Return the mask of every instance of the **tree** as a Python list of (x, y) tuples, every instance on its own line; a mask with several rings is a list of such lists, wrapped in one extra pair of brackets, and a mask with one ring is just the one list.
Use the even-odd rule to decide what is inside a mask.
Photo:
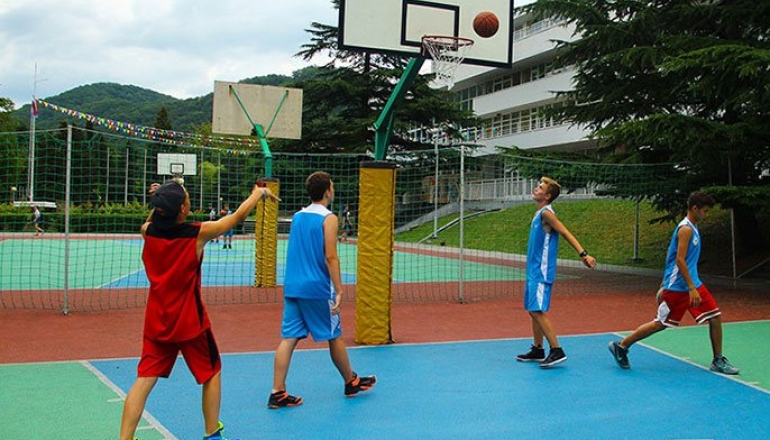
[[(714, 1), (663, 0), (611, 1), (607, 0), (540, 0), (524, 8), (534, 14), (564, 20), (575, 25), (579, 40), (557, 42), (560, 66), (576, 66), (573, 90), (557, 93), (564, 101), (564, 106), (555, 108), (552, 114), (559, 120), (588, 127), (608, 154), (608, 160), (632, 163), (675, 163), (684, 174), (690, 187), (680, 187), (681, 193), (697, 188), (709, 187), (716, 195), (737, 192), (746, 196), (718, 197), (723, 206), (734, 208), (740, 239), (746, 249), (755, 250), (767, 245), (759, 231), (754, 201), (747, 195), (770, 197), (770, 186), (759, 177), (763, 169), (770, 167), (770, 68), (770, 2), (750, 0)], [(676, 194), (639, 194), (663, 200), (682, 197)]]
[(154, 127), (159, 129), (166, 130), (173, 130), (173, 126), (170, 117), (168, 109), (166, 104), (162, 104), (160, 109), (156, 115)]
[(18, 119), (14, 113), (14, 103), (9, 99), (4, 97), (0, 97), (0, 132), (8, 132), (21, 130), (23, 127), (23, 122)]
[[(13, 115), (14, 104), (10, 99), (6, 98), (0, 97), (0, 151), (3, 151), (0, 155), (0, 201), (6, 201), (6, 195), (10, 194), (9, 198), (14, 198), (19, 196), (19, 185), (24, 182), (26, 176), (23, 172), (27, 164), (26, 156), (27, 150), (25, 145), (19, 140), (19, 133), (14, 132), (21, 129), (21, 122)], [(16, 187), (16, 191), (11, 189)]]

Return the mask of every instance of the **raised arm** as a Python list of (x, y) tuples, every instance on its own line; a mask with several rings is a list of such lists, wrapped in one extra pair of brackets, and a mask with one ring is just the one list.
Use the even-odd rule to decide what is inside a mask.
[(275, 201), (280, 201), (281, 199), (274, 195), (269, 188), (259, 186), (255, 185), (249, 197), (241, 203), (237, 210), (231, 215), (225, 216), (215, 221), (210, 221), (202, 222), (198, 238), (198, 244), (200, 249), (207, 242), (221, 235), (236, 226), (237, 224), (246, 219), (256, 206), (260, 199), (269, 198)]

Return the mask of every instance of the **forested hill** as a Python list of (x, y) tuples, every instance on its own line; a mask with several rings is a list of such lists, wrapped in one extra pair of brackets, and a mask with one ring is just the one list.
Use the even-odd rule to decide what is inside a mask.
[[(58, 95), (41, 98), (46, 101), (59, 106), (108, 119), (148, 126), (154, 126), (158, 113), (164, 104), (167, 108), (173, 129), (183, 131), (188, 131), (212, 120), (213, 93), (188, 99), (179, 99), (137, 86), (112, 83), (95, 83), (74, 88)], [(83, 126), (83, 121), (49, 109), (40, 108), (36, 129), (58, 128), (62, 121), (69, 121)], [(274, 75), (246, 79), (241, 82), (253, 84), (274, 85), (282, 85), (292, 80), (292, 76)], [(13, 113), (26, 125), (29, 117), (30, 105), (26, 104)]]

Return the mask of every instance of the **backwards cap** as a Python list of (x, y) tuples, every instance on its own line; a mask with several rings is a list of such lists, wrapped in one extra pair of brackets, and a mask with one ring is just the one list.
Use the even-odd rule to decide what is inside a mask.
[(156, 190), (151, 199), (151, 202), (155, 210), (153, 214), (153, 221), (166, 224), (170, 226), (174, 224), (182, 206), (185, 200), (186, 194), (183, 186), (174, 181), (167, 181)]

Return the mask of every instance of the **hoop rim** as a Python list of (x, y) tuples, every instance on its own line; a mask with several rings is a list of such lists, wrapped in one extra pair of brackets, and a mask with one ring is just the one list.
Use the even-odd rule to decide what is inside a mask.
[(444, 35), (431, 34), (429, 35), (425, 35), (421, 37), (421, 41), (424, 46), (426, 41), (439, 41), (444, 40), (453, 41), (461, 47), (470, 46), (476, 42), (474, 40), (469, 38)]

